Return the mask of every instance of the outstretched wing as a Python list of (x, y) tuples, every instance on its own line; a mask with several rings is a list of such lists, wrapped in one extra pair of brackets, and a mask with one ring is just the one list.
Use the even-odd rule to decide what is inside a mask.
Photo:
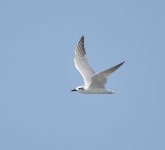
[(115, 71), (122, 65), (125, 63), (123, 62), (115, 66), (113, 66), (113, 67), (101, 72), (96, 74), (92, 76), (92, 81), (90, 85), (91, 86), (103, 88), (105, 86), (107, 79), (107, 77), (113, 73)]
[(82, 36), (77, 46), (76, 47), (75, 52), (74, 61), (76, 68), (80, 73), (82, 76), (85, 83), (85, 85), (89, 85), (91, 81), (91, 75), (92, 77), (95, 73), (93, 69), (92, 69), (88, 63), (86, 56), (86, 52), (84, 46), (84, 36)]

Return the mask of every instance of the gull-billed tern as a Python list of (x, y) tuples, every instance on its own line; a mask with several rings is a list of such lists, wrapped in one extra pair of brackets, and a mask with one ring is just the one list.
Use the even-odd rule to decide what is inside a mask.
[(84, 46), (84, 36), (82, 36), (79, 42), (76, 47), (75, 52), (74, 61), (76, 69), (79, 71), (83, 78), (85, 85), (76, 87), (75, 89), (71, 90), (72, 91), (77, 91), (84, 94), (111, 94), (115, 93), (105, 88), (105, 85), (107, 81), (107, 77), (110, 75), (120, 67), (124, 62), (121, 63), (113, 67), (98, 73), (95, 73), (94, 71), (88, 63), (86, 56), (86, 52)]

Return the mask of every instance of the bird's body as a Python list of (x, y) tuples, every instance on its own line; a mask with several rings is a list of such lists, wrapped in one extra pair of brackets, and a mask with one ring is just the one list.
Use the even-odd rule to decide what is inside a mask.
[[(78, 90), (75, 90), (83, 94), (112, 94), (114, 93), (110, 91), (105, 89), (105, 88), (92, 87), (88, 87), (80, 86), (83, 87), (83, 90), (79, 90), (79, 88), (76, 89)], [(74, 91), (73, 89), (72, 91)]]
[(71, 91), (77, 91), (84, 94), (114, 94), (111, 91), (106, 89), (105, 86), (107, 79), (108, 76), (110, 75), (121, 66), (124, 62), (121, 63), (109, 69), (103, 71), (99, 73), (95, 73), (94, 71), (88, 63), (87, 61), (85, 48), (84, 47), (84, 37), (82, 36), (77, 46), (76, 47), (74, 61), (76, 68), (80, 73), (82, 76), (84, 80), (85, 85), (83, 86), (79, 86), (75, 89)]

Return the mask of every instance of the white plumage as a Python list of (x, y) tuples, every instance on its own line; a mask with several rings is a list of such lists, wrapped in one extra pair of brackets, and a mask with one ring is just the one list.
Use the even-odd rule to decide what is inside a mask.
[(71, 91), (77, 91), (81, 93), (88, 94), (112, 94), (113, 92), (105, 88), (105, 85), (107, 81), (107, 77), (110, 75), (122, 65), (123, 65), (124, 62), (121, 63), (111, 68), (106, 70), (99, 73), (95, 73), (95, 72), (88, 63), (86, 56), (86, 52), (84, 46), (84, 36), (82, 36), (77, 46), (76, 47), (75, 52), (74, 61), (76, 68), (80, 73), (82, 75), (85, 85), (83, 86), (79, 86), (75, 89)]

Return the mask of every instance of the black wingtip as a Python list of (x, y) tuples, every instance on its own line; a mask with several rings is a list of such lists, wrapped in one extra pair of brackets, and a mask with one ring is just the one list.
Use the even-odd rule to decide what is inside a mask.
[(124, 61), (120, 64), (122, 65), (127, 61)]
[(78, 54), (78, 56), (83, 57), (85, 54), (86, 56), (86, 53), (84, 45), (84, 36), (82, 36), (78, 43), (77, 47), (76, 48), (75, 54)]
[(82, 34), (81, 39), (84, 39), (84, 35), (83, 36)]
[(84, 43), (84, 35), (82, 35), (80, 39), (79, 44), (80, 42)]
[(124, 60), (123, 62), (117, 65), (118, 67), (122, 66), (125, 62)]

